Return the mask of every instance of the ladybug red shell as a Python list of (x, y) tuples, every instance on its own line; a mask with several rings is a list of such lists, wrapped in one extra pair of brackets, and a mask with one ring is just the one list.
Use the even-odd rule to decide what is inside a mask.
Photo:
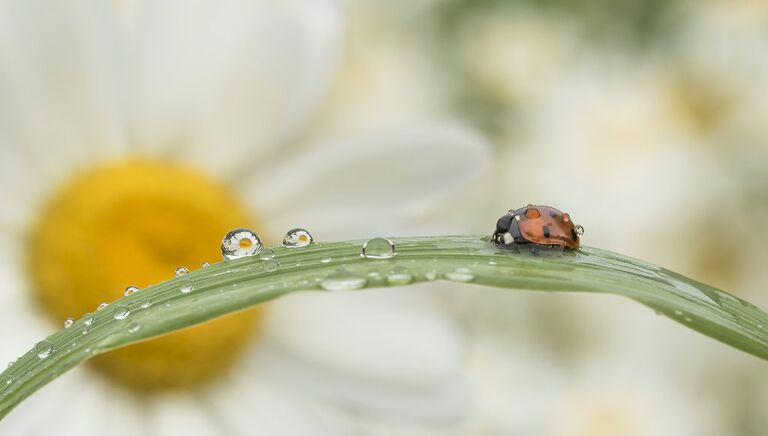
[(579, 238), (583, 231), (582, 227), (574, 224), (569, 215), (549, 206), (530, 205), (516, 210), (510, 210), (508, 214), (500, 218), (497, 223), (496, 230), (492, 237), (492, 241), (499, 245), (509, 245), (532, 244), (548, 246), (559, 246), (577, 250), (580, 242)]

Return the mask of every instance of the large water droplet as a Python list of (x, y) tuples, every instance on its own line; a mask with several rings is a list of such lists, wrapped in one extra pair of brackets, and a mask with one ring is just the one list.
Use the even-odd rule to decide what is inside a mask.
[(361, 289), (366, 286), (368, 282), (367, 278), (355, 275), (345, 270), (339, 270), (328, 275), (320, 284), (321, 288), (328, 291), (345, 291)]
[(221, 248), (222, 256), (228, 260), (232, 260), (254, 255), (259, 253), (263, 248), (260, 238), (256, 233), (250, 230), (242, 228), (238, 228), (231, 231), (226, 234), (222, 241)]
[(413, 280), (413, 276), (405, 267), (399, 266), (392, 269), (389, 273), (386, 278), (388, 284), (393, 286), (397, 286), (410, 284)]
[(46, 340), (44, 340), (38, 343), (37, 343), (34, 350), (37, 355), (41, 360), (47, 358), (52, 354), (53, 350), (53, 344)]
[(184, 279), (180, 282), (179, 289), (182, 293), (187, 293), (191, 292), (194, 288), (194, 286), (192, 282), (188, 279)]
[(107, 307), (110, 304), (106, 302), (103, 302), (99, 304), (96, 310), (98, 311), (103, 309)]
[(75, 321), (72, 317), (68, 318), (64, 321), (64, 327), (67, 328), (72, 327), (70, 326), (74, 325)]
[(91, 325), (94, 321), (94, 316), (90, 313), (88, 313), (83, 316), (83, 323), (87, 326)]
[(383, 238), (374, 238), (365, 242), (362, 248), (361, 255), (366, 258), (373, 259), (385, 259), (392, 258), (395, 254), (395, 246), (390, 240)]
[(471, 270), (468, 268), (460, 267), (462, 268), (457, 268), (451, 272), (445, 273), (445, 277), (449, 280), (459, 282), (468, 282), (473, 281), (475, 277)]
[(114, 319), (118, 320), (122, 320), (128, 317), (130, 313), (130, 311), (127, 306), (123, 305), (118, 305), (116, 306), (115, 306), (112, 312)]
[(295, 228), (288, 231), (285, 236), (283, 240), (283, 246), (288, 248), (292, 248), (305, 247), (309, 245), (313, 242), (313, 238), (311, 234), (306, 230), (301, 228)]
[(175, 276), (178, 277), (185, 275), (190, 271), (185, 267), (184, 266), (180, 266), (175, 269)]
[(584, 234), (584, 227), (580, 225), (576, 225), (575, 228), (575, 232), (580, 236)]
[(124, 292), (124, 296), (128, 296), (140, 291), (140, 290), (141, 289), (136, 286), (131, 285), (131, 286), (126, 287)]

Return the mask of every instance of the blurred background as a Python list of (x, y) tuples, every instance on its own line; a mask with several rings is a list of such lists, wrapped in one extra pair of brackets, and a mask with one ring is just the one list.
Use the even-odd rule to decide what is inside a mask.
[[(768, 308), (768, 237), (762, 229), (768, 213), (768, 4), (758, 0), (491, 0), (216, 2), (26, 2), (0, 1), (0, 163), (2, 358), (11, 361), (64, 322), (122, 295), (125, 285), (145, 286), (171, 277), (175, 266), (217, 261), (220, 237), (234, 226), (252, 227), (272, 246), (290, 227), (305, 226), (320, 240), (421, 234), (490, 233), (501, 214), (529, 203), (547, 204), (567, 212), (587, 230), (581, 242), (656, 263)], [(694, 332), (635, 303), (614, 296), (520, 292), (440, 284), (353, 294), (294, 295), (265, 307), (118, 352), (73, 371), (29, 399), (0, 424), (4, 435), (39, 434), (41, 416), (64, 434), (101, 434), (105, 424), (117, 434), (550, 435), (562, 436), (719, 435), (763, 436), (768, 425), (768, 384), (764, 362)]]

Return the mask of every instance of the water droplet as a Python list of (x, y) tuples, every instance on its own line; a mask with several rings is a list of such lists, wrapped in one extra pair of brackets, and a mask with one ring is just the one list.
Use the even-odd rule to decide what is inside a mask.
[(151, 307), (152, 303), (153, 302), (149, 299), (143, 299), (145, 300), (141, 300), (140, 307), (145, 309)]
[(280, 266), (279, 262), (277, 260), (272, 259), (264, 261), (263, 266), (264, 271), (268, 272), (272, 272), (278, 270)]
[(260, 259), (265, 260), (273, 259), (275, 256), (273, 249), (265, 248), (261, 254)]
[(580, 225), (576, 225), (575, 228), (576, 233), (580, 236), (584, 234), (584, 227)]
[(488, 263), (488, 265), (497, 265), (497, 262), (493, 260), (489, 260)]
[(361, 255), (362, 257), (372, 259), (387, 259), (392, 258), (395, 254), (395, 246), (390, 240), (383, 238), (374, 238), (365, 242), (362, 248)]
[(413, 280), (413, 276), (406, 268), (402, 267), (394, 267), (389, 273), (386, 278), (388, 284), (393, 286), (397, 286), (410, 284)]
[(9, 378), (6, 380), (6, 384), (11, 384), (13, 382), (13, 378)]
[(9, 368), (11, 368), (14, 364), (14, 362), (9, 362), (7, 366)]
[(103, 309), (107, 307), (110, 304), (106, 302), (103, 302), (99, 304), (96, 310), (98, 311)]
[(134, 333), (140, 330), (141, 329), (141, 325), (139, 323), (135, 322), (134, 322), (129, 325), (128, 330), (129, 333)]
[(112, 312), (114, 319), (118, 320), (122, 320), (128, 317), (130, 313), (130, 311), (127, 306), (123, 305), (118, 305), (116, 306), (115, 306)]
[(259, 236), (254, 232), (250, 230), (242, 228), (238, 228), (231, 231), (226, 234), (222, 241), (221, 248), (221, 252), (223, 257), (228, 260), (232, 260), (254, 255), (262, 251), (263, 247)]
[(437, 279), (439, 275), (437, 271), (433, 270), (432, 270), (425, 273), (425, 279), (429, 281), (433, 281)]
[(183, 293), (187, 293), (191, 292), (194, 288), (194, 286), (192, 282), (188, 279), (183, 279), (180, 283), (179, 290)]
[(210, 266), (210, 263), (208, 262), (203, 262), (201, 265), (202, 268), (206, 268)]
[(475, 277), (471, 270), (468, 268), (460, 267), (462, 268), (457, 268), (451, 272), (445, 273), (445, 276), (448, 280), (460, 282), (468, 282), (473, 281)]
[(37, 355), (41, 360), (47, 358), (52, 354), (53, 350), (53, 344), (46, 340), (44, 340), (36, 344), (34, 350)]
[(184, 266), (180, 266), (175, 269), (175, 276), (178, 277), (185, 275), (190, 271), (185, 267)]
[(691, 323), (693, 321), (692, 318), (688, 317), (684, 317), (684, 321), (689, 322), (687, 323)]
[(74, 325), (75, 321), (72, 317), (68, 318), (64, 321), (64, 327), (67, 328), (72, 327), (70, 326)]
[(140, 291), (140, 290), (141, 289), (136, 286), (131, 285), (131, 286), (126, 287), (124, 292), (124, 296), (128, 296)]
[(330, 257), (325, 257), (321, 259), (321, 263), (330, 263), (332, 260), (332, 258)]
[(678, 316), (684, 315), (683, 314), (683, 312), (679, 310), (674, 310), (674, 314)]
[(283, 246), (290, 248), (294, 248), (305, 247), (309, 245), (313, 242), (313, 238), (311, 234), (306, 230), (301, 228), (295, 228), (288, 231), (285, 236), (283, 240)]
[(361, 289), (367, 285), (368, 281), (365, 277), (361, 277), (353, 274), (345, 270), (339, 270), (328, 275), (320, 284), (321, 288), (328, 291), (345, 291)]

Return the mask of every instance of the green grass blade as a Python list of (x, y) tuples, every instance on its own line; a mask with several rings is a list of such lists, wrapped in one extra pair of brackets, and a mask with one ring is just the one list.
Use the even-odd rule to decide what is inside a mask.
[[(117, 301), (95, 313), (94, 323), (87, 327), (81, 318), (72, 327), (58, 331), (45, 339), (53, 345), (52, 354), (41, 360), (33, 348), (0, 375), (0, 417), (4, 416), (22, 400), (61, 374), (97, 354), (186, 327), (296, 291), (305, 290), (321, 290), (343, 267), (344, 275), (357, 277), (359, 283), (367, 280), (367, 287), (388, 286), (387, 275), (393, 267), (403, 267), (413, 276), (412, 284), (437, 278), (503, 288), (551, 291), (578, 291), (619, 294), (642, 303), (690, 328), (759, 357), (768, 360), (768, 315), (750, 303), (719, 290), (650, 264), (607, 251), (585, 247), (576, 252), (530, 254), (499, 248), (479, 236), (450, 236), (446, 237), (418, 237), (393, 239), (397, 248), (396, 257), (377, 260), (361, 258), (360, 252), (363, 241), (316, 243), (304, 248), (274, 248), (275, 258), (268, 261), (253, 257), (219, 263), (147, 288)], [(126, 306), (132, 313), (125, 319), (115, 319), (113, 312), (117, 306)], [(186, 294), (179, 290), (187, 283), (195, 288)], [(402, 285), (409, 280), (401, 276), (395, 282)], [(146, 300), (153, 302), (149, 308), (140, 307)]]

